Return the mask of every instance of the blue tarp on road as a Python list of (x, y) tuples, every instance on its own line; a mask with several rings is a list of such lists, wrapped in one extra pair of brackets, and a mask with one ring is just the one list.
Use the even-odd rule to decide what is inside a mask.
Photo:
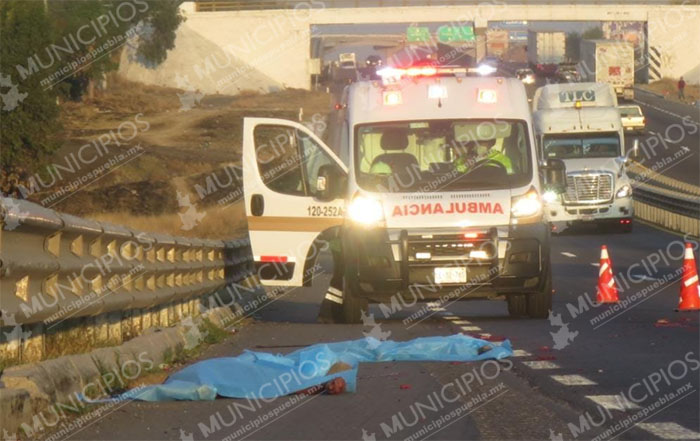
[[(215, 358), (193, 364), (172, 375), (162, 385), (150, 386), (128, 395), (132, 398), (147, 401), (188, 400), (212, 400), (219, 396), (235, 398), (267, 399), (286, 395), (342, 377), (346, 381), (348, 391), (355, 392), (358, 363), (364, 362), (415, 361), (472, 361), (504, 358), (512, 355), (511, 343), (507, 340), (500, 345), (460, 334), (448, 336), (425, 337), (403, 342), (380, 341), (371, 337), (350, 341), (317, 344), (297, 350), (286, 355), (247, 351), (236, 357)], [(352, 369), (328, 375), (328, 370), (337, 362), (347, 363)], [(485, 346), (493, 348), (481, 354), (478, 350)]]

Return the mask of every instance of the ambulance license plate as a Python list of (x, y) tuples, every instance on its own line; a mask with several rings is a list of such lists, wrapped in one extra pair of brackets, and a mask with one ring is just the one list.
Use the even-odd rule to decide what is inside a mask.
[(434, 277), (435, 283), (439, 284), (443, 284), (466, 283), (467, 279), (467, 272), (465, 267), (438, 267), (434, 269)]

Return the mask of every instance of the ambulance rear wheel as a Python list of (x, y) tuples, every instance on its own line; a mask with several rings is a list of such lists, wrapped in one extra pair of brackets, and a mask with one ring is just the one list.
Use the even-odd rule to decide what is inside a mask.
[(354, 293), (356, 289), (353, 282), (349, 281), (346, 276), (343, 282), (343, 295), (342, 316), (343, 322), (348, 324), (361, 323), (362, 312), (363, 313), (367, 314), (368, 306), (368, 300), (366, 299), (357, 297)]
[(527, 316), (528, 312), (527, 307), (527, 298), (525, 294), (515, 294), (507, 296), (507, 303), (509, 315), (514, 318), (517, 318)]
[(539, 292), (527, 295), (527, 309), (528, 315), (532, 318), (542, 319), (547, 318), (552, 307), (552, 283), (551, 266), (544, 273), (544, 279)]

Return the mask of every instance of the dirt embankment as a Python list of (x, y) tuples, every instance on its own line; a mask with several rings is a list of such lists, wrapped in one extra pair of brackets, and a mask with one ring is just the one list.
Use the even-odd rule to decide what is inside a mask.
[[(226, 238), (242, 234), (246, 227), (244, 211), (240, 202), (241, 192), (240, 172), (235, 172), (241, 161), (243, 117), (248, 116), (273, 117), (297, 120), (300, 107), (309, 122), (316, 113), (325, 116), (329, 109), (330, 97), (324, 93), (295, 90), (287, 90), (263, 95), (251, 92), (235, 96), (197, 96), (198, 102), (188, 93), (180, 90), (148, 86), (112, 79), (108, 91), (87, 102), (62, 104), (63, 146), (46, 164), (29, 171), (31, 182), (29, 199), (63, 212), (124, 225), (143, 230), (197, 237)], [(202, 193), (214, 176), (227, 185), (213, 193)]]
[(684, 92), (685, 100), (679, 99), (677, 84), (678, 84), (678, 79), (664, 78), (663, 79), (653, 82), (647, 85), (643, 85), (642, 87), (662, 95), (667, 99), (680, 102), (682, 101), (688, 104), (693, 104), (698, 100), (700, 100), (700, 84), (686, 84)]

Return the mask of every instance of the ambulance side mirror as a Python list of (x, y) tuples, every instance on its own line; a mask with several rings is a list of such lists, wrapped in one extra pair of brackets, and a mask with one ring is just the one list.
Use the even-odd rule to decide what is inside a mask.
[(346, 184), (346, 178), (342, 172), (335, 165), (329, 164), (320, 166), (316, 182), (316, 192), (315, 196), (320, 200), (325, 201), (331, 201), (341, 196)]
[(546, 187), (558, 193), (562, 193), (566, 191), (566, 168), (565, 164), (561, 159), (550, 158), (546, 160), (544, 167)]

